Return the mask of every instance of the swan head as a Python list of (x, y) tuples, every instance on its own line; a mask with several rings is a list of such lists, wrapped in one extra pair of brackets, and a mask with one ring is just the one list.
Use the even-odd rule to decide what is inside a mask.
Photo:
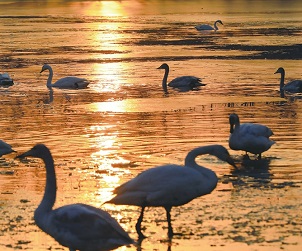
[(234, 114), (230, 114), (229, 118), (230, 128), (230, 133), (233, 133), (234, 129), (234, 126), (238, 125), (240, 123), (239, 116), (237, 114), (233, 113)]
[(237, 167), (235, 163), (233, 158), (231, 156), (228, 151), (224, 146), (220, 145), (213, 145), (210, 149), (209, 154), (215, 156), (221, 160), (226, 162), (231, 165), (237, 169)]
[(216, 23), (220, 23), (222, 26), (223, 24), (221, 20), (217, 20)]
[(22, 154), (17, 156), (16, 158), (21, 159), (25, 158), (26, 157), (31, 157), (42, 158), (49, 154), (50, 151), (49, 150), (44, 144), (38, 144), (36, 145), (28, 151)]
[(282, 67), (278, 68), (278, 69), (274, 74), (280, 73), (281, 74), (285, 74), (285, 71), (283, 67)]
[(48, 64), (44, 64), (40, 72), (41, 73), (46, 70), (50, 70), (51, 68)]
[(156, 69), (162, 69), (169, 70), (169, 68), (168, 64), (164, 63), (159, 67)]

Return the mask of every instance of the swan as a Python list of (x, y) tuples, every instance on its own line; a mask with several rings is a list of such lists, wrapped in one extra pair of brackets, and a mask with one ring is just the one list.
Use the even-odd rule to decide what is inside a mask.
[[(207, 85), (202, 83), (201, 84), (201, 79), (197, 77), (191, 76), (180, 76), (182, 77), (178, 77), (169, 82), (168, 86), (170, 87), (177, 88), (187, 88), (192, 89), (196, 87), (203, 86)], [(169, 68), (168, 64), (165, 63), (156, 69), (164, 69), (165, 71), (165, 73), (162, 82), (162, 86), (165, 93), (167, 93), (168, 92), (167, 87), (167, 81), (169, 72)]]
[(54, 88), (69, 89), (80, 89), (87, 88), (88, 84), (89, 84), (88, 80), (84, 79), (85, 78), (80, 78), (72, 76), (65, 77), (60, 79), (53, 84), (51, 83), (52, 81), (53, 75), (53, 71), (50, 65), (46, 64), (44, 64), (40, 73), (41, 73), (46, 70), (49, 70), (49, 74), (47, 82), (47, 87), (49, 88), (56, 87)]
[(2, 73), (4, 74), (0, 74), (0, 86), (10, 86), (14, 85), (14, 84), (13, 80), (9, 77), (8, 73)]
[(284, 83), (285, 77), (285, 71), (283, 67), (280, 67), (275, 73), (275, 74), (279, 73), (281, 74), (280, 85), (280, 92), (286, 91), (287, 92), (294, 93), (298, 93), (302, 92), (302, 80), (294, 80), (290, 82), (285, 85)]
[(52, 209), (56, 199), (56, 178), (53, 159), (50, 150), (43, 144), (37, 144), (30, 150), (16, 157), (17, 158), (21, 159), (25, 157), (34, 157), (41, 158), (44, 162), (46, 170), (46, 185), (43, 199), (37, 209), (35, 210), (34, 217), (35, 222), (40, 229), (51, 236), (62, 245), (69, 248), (70, 251), (74, 251), (78, 250), (83, 251), (90, 251), (111, 250), (123, 245), (133, 244), (133, 241), (116, 220), (111, 217), (107, 212), (86, 204), (74, 204), (66, 205), (56, 209)]
[(10, 154), (9, 153), (15, 152), (12, 148), (12, 146), (1, 140), (0, 141), (0, 157), (1, 157), (6, 154)]
[(259, 124), (249, 123), (240, 124), (239, 116), (236, 114), (230, 114), (229, 118), (230, 128), (229, 147), (234, 150), (241, 150), (245, 151), (247, 156), (247, 152), (249, 152), (258, 155), (258, 159), (261, 160), (261, 153), (268, 150), (275, 142), (268, 138), (274, 134), (271, 129), (264, 125)]
[(198, 197), (211, 193), (217, 185), (218, 179), (214, 171), (201, 166), (196, 163), (195, 159), (198, 155), (209, 154), (213, 155), (222, 160), (227, 162), (236, 168), (234, 161), (230, 156), (226, 148), (220, 145), (211, 145), (207, 146), (199, 147), (190, 151), (185, 158), (185, 166), (172, 164), (155, 167), (144, 171), (134, 178), (118, 187), (114, 189), (115, 197), (106, 202), (119, 205), (132, 205), (141, 207), (141, 212), (136, 224), (136, 230), (140, 239), (145, 237), (141, 230), (141, 224), (143, 220), (145, 207), (163, 207), (165, 208), (168, 225), (168, 235), (171, 239), (173, 235), (170, 212), (173, 206), (180, 206), (185, 204)]
[(196, 30), (200, 31), (207, 30), (213, 30), (217, 31), (218, 29), (217, 23), (219, 23), (223, 25), (222, 21), (220, 20), (218, 20), (214, 22), (214, 27), (211, 26), (206, 24), (200, 25), (195, 26)]

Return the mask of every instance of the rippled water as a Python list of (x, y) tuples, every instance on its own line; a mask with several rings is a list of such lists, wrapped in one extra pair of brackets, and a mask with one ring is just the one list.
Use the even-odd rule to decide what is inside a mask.
[[(230, 151), (242, 168), (239, 172), (209, 156), (200, 158), (200, 164), (210, 167), (218, 174), (220, 180), (215, 191), (184, 206), (172, 209), (173, 227), (178, 234), (170, 242), (166, 235), (165, 211), (161, 208), (147, 210), (143, 224), (147, 238), (137, 247), (122, 247), (117, 250), (243, 250), (300, 250), (302, 246), (301, 235), (302, 220), (301, 209), (301, 192), (302, 172), (300, 155), (302, 147), (302, 106), (299, 97), (279, 98), (279, 75), (273, 75), (279, 66), (285, 67), (287, 80), (301, 78), (301, 51), (302, 1), (185, 1), (132, 1), (40, 1), (36, 3), (24, 1), (4, 1), (0, 3), (1, 58), (0, 73), (7, 72), (14, 78), (15, 86), (0, 89), (1, 139), (9, 143), (19, 152), (27, 150), (37, 143), (46, 143), (53, 152), (58, 177), (58, 197), (56, 206), (77, 202), (82, 202), (101, 207), (111, 213), (133, 237), (137, 238), (134, 226), (139, 214), (139, 208), (126, 206), (101, 205), (111, 197), (114, 188), (144, 170), (157, 165), (168, 163), (182, 164), (187, 152), (197, 146), (217, 143), (228, 147), (229, 126), (228, 117), (230, 113), (238, 113), (242, 122), (255, 122), (267, 125), (274, 131), (275, 145), (265, 153), (262, 161), (242, 162), (242, 152)], [(66, 250), (37, 228), (32, 220), (33, 212), (40, 201), (44, 188), (45, 174), (40, 161), (31, 159), (24, 163), (14, 160), (15, 153), (0, 158), (0, 206), (2, 213), (0, 239), (1, 250), (29, 249), (34, 250)], [(161, 83), (164, 72), (155, 69), (164, 62), (170, 65), (170, 79), (182, 75), (200, 76), (207, 85), (199, 90), (186, 92), (170, 90), (168, 95), (163, 94)], [(51, 94), (46, 87), (47, 73), (39, 73), (44, 62), (52, 65), (55, 79), (68, 75), (76, 75), (91, 80), (90, 88), (83, 90), (55, 90)], [(211, 23), (220, 18), (224, 24), (218, 32), (200, 33), (193, 28), (196, 24)]]

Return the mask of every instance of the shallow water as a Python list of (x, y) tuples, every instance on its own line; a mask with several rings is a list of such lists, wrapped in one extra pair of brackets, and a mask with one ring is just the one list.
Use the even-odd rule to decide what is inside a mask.
[[(137, 207), (101, 205), (112, 196), (113, 188), (153, 166), (169, 163), (182, 164), (186, 153), (194, 147), (217, 143), (228, 147), (229, 126), (228, 117), (230, 113), (238, 113), (242, 122), (255, 122), (267, 125), (273, 130), (276, 143), (264, 156), (262, 162), (243, 161), (241, 152), (229, 150), (241, 167), (241, 171), (234, 171), (229, 165), (207, 156), (200, 158), (200, 164), (210, 167), (218, 174), (220, 180), (216, 190), (181, 207), (172, 209), (173, 228), (178, 234), (170, 242), (166, 236), (167, 226), (163, 208), (148, 209), (143, 224), (147, 237), (139, 247), (122, 247), (117, 250), (234, 250), (300, 250), (302, 246), (301, 235), (302, 218), (301, 211), (301, 191), (302, 173), (300, 153), (302, 148), (302, 107), (300, 97), (279, 98), (279, 75), (273, 75), (279, 66), (285, 67), (287, 80), (301, 77), (301, 51), (302, 6), (301, 1), (227, 1), (183, 1), (132, 1), (40, 1), (36, 3), (24, 1), (5, 1), (0, 4), (0, 30), (2, 35), (0, 47), (0, 73), (7, 72), (14, 78), (15, 86), (0, 89), (1, 138), (19, 152), (27, 150), (37, 143), (45, 143), (52, 151), (55, 160), (58, 182), (58, 195), (56, 206), (77, 202), (87, 203), (108, 210), (136, 240), (135, 224), (140, 211)], [(45, 174), (40, 161), (33, 159), (21, 163), (11, 154), (0, 158), (0, 207), (2, 212), (0, 239), (1, 250), (27, 249), (34, 250), (66, 250), (36, 227), (33, 221), (33, 213), (41, 198), (44, 188)], [(162, 94), (161, 81), (164, 73), (157, 69), (164, 61), (170, 65), (170, 79), (182, 75), (200, 76), (207, 85), (198, 90), (185, 92), (170, 89), (168, 95)], [(55, 79), (68, 75), (86, 77), (91, 83), (87, 90), (55, 90), (51, 94), (46, 87), (47, 73), (39, 73), (44, 62), (52, 65)], [(195, 30), (194, 26), (203, 22), (211, 24), (216, 18), (223, 21), (219, 31), (202, 33)]]

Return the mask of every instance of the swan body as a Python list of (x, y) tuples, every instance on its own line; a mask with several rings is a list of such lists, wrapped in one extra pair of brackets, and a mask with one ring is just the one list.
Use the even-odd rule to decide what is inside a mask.
[(162, 85), (163, 89), (167, 94), (167, 86), (175, 88), (187, 88), (192, 89), (201, 86), (205, 86), (205, 84), (201, 83), (201, 79), (197, 77), (191, 76), (184, 76), (178, 77), (174, 79), (167, 84), (167, 81), (169, 73), (169, 68), (168, 64), (165, 63), (156, 69), (164, 69), (165, 71), (164, 78), (163, 76)]
[(115, 219), (114, 219), (106, 212), (97, 208), (84, 204), (70, 204), (56, 209), (52, 209), (56, 199), (56, 179), (53, 158), (48, 148), (42, 144), (38, 144), (28, 151), (16, 157), (18, 158), (31, 157), (41, 158), (44, 161), (46, 169), (46, 184), (44, 196), (40, 204), (34, 214), (34, 220), (38, 227), (51, 236), (62, 245), (68, 247), (70, 251), (74, 251), (78, 250), (83, 251), (100, 251), (111, 250), (123, 245), (133, 244), (133, 240), (129, 236), (122, 228)]
[(85, 78), (80, 78), (72, 76), (68, 76), (60, 79), (54, 83), (52, 85), (53, 71), (50, 65), (46, 64), (44, 64), (40, 73), (41, 73), (46, 70), (49, 70), (49, 74), (47, 82), (47, 87), (49, 88), (56, 87), (54, 88), (69, 89), (80, 89), (87, 88), (87, 87), (89, 83)]
[(1, 140), (0, 141), (0, 157), (3, 155), (8, 154), (14, 152), (16, 152), (12, 149), (11, 145), (10, 145), (5, 142)]
[(230, 128), (229, 147), (234, 150), (241, 150), (255, 154), (258, 154), (258, 159), (261, 159), (261, 154), (269, 149), (275, 142), (268, 138), (274, 134), (271, 129), (264, 125), (259, 124), (249, 123), (240, 124), (239, 116), (236, 114), (230, 114), (229, 119), (230, 124)]
[(223, 25), (222, 21), (220, 20), (218, 20), (214, 22), (214, 27), (211, 26), (206, 24), (200, 25), (195, 26), (196, 30), (200, 31), (207, 30), (212, 30), (217, 31), (218, 29), (217, 23), (219, 23)]
[(0, 74), (0, 86), (10, 86), (14, 85), (14, 83), (12, 79), (11, 79), (7, 73), (2, 73), (4, 74)]
[(236, 167), (227, 150), (222, 145), (211, 145), (193, 149), (193, 150), (188, 153), (185, 160), (185, 166), (171, 164), (156, 167), (146, 170), (131, 180), (114, 189), (116, 196), (107, 202), (120, 205), (133, 205), (141, 207), (141, 213), (136, 224), (136, 228), (139, 238), (145, 238), (141, 231), (141, 225), (145, 207), (164, 207), (166, 211), (168, 226), (168, 236), (173, 237), (173, 229), (172, 229), (170, 212), (172, 207), (183, 205), (198, 197), (211, 193), (216, 187), (218, 180), (215, 172), (205, 167), (199, 166), (194, 159), (199, 155), (206, 154), (210, 154), (215, 156), (222, 160), (227, 162)]
[(284, 68), (280, 67), (275, 73), (275, 74), (279, 73), (281, 74), (280, 83), (280, 92), (285, 91), (285, 92), (296, 93), (301, 93), (302, 91), (302, 80), (294, 80), (290, 82), (285, 85), (284, 80), (285, 82), (285, 72)]

